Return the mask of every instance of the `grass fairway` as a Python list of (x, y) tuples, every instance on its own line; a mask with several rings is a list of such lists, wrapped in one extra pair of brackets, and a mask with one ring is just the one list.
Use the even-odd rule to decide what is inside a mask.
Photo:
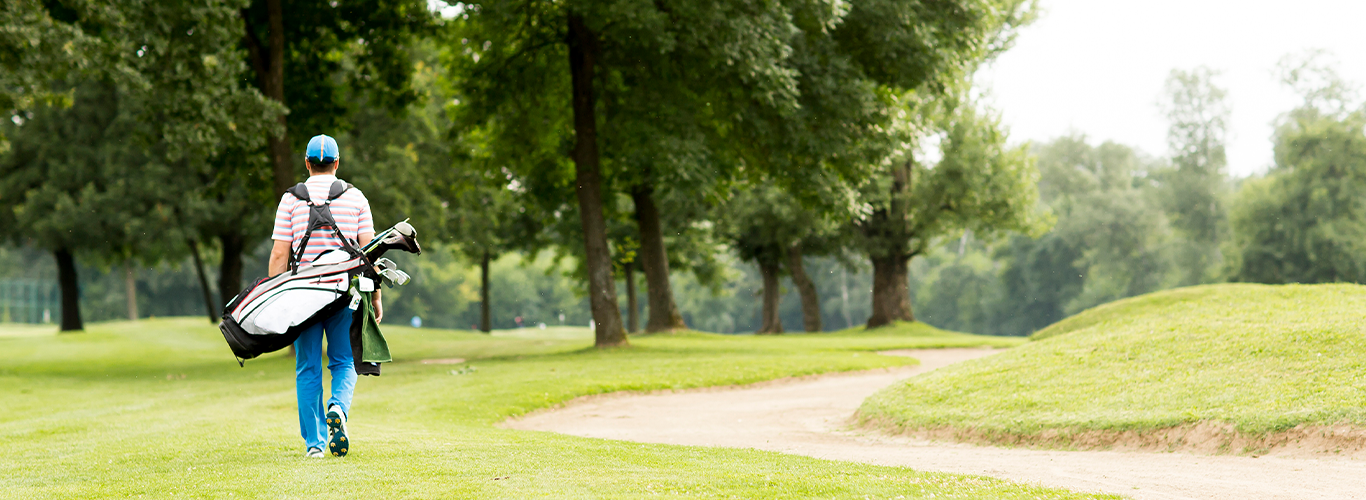
[[(292, 360), (276, 353), (238, 368), (215, 328), (199, 317), (91, 325), (88, 333), (68, 335), (37, 334), (26, 330), (0, 336), (6, 355), (0, 362), (0, 498), (184, 497), (195, 498), (513, 498), (546, 497), (633, 498), (646, 496), (752, 498), (1089, 498), (1093, 496), (972, 477), (828, 461), (756, 451), (640, 444), (500, 429), (492, 424), (512, 416), (592, 393), (746, 383), (788, 376), (899, 365), (914, 361), (869, 354), (874, 349), (1014, 343), (1018, 341), (946, 333), (916, 324), (876, 332), (772, 337), (733, 337), (694, 333), (632, 339), (632, 349), (593, 350), (587, 329), (520, 330), (488, 336), (465, 332), (387, 327), (396, 362), (385, 366), (383, 377), (360, 379), (349, 427), (357, 445), (347, 458), (305, 459), (296, 424)], [(421, 364), (419, 358), (470, 358), (465, 365)]]
[(1088, 431), (1131, 431), (1138, 436), (1153, 430), (1200, 423), (1228, 426), (1244, 437), (1267, 436), (1304, 424), (1311, 426), (1343, 424), (1366, 428), (1366, 287), (1351, 285), (1274, 286), (1254, 285), (1213, 285), (1158, 292), (1091, 309), (1036, 333), (1034, 341), (1001, 354), (944, 369), (885, 389), (863, 403), (859, 417), (867, 423), (903, 430), (948, 429), (999, 442), (1028, 441), (1031, 436), (1067, 446), (1069, 434), (1080, 437)]

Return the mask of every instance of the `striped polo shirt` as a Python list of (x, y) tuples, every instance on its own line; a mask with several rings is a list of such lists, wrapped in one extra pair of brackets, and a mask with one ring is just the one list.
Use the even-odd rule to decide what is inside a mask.
[[(353, 187), (331, 203), (331, 211), (344, 236), (357, 242), (360, 233), (374, 233), (374, 225), (368, 200), (359, 189)], [(272, 240), (291, 242), (291, 250), (295, 252), (308, 226), (310, 212), (308, 204), (286, 192), (282, 197), (276, 213)], [(307, 264), (324, 251), (343, 247), (331, 229), (314, 230), (300, 263)], [(305, 183), (310, 197), (316, 202), (326, 200), (333, 182), (338, 179), (332, 175), (311, 175)]]

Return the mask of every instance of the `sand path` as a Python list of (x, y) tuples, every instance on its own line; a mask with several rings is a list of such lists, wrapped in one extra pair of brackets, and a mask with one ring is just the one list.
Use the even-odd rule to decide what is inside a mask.
[(886, 436), (876, 432), (849, 429), (849, 418), (867, 396), (896, 381), (947, 365), (995, 353), (984, 349), (941, 349), (885, 352), (919, 358), (920, 366), (883, 371), (839, 374), (745, 387), (655, 394), (624, 394), (579, 399), (561, 408), (536, 413), (504, 423), (508, 428), (554, 432), (580, 436), (653, 443), (751, 448), (829, 459), (987, 476), (1077, 490), (1116, 493), (1139, 499), (1366, 499), (1366, 461), (1347, 459), (1311, 459), (1097, 451), (1071, 452), (988, 447)]

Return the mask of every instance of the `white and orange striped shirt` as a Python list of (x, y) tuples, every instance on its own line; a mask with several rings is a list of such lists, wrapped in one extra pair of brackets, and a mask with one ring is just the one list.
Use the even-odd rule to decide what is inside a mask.
[[(359, 189), (353, 187), (330, 204), (331, 212), (344, 236), (357, 242), (360, 233), (374, 233), (374, 225), (368, 200)], [(308, 204), (289, 193), (284, 193), (277, 210), (272, 240), (290, 242), (292, 252), (296, 252), (308, 226), (310, 212)], [(300, 264), (309, 263), (324, 251), (343, 247), (329, 228), (314, 231), (309, 240)], [(316, 202), (326, 200), (332, 184), (338, 179), (332, 175), (311, 175), (305, 183), (310, 197)]]

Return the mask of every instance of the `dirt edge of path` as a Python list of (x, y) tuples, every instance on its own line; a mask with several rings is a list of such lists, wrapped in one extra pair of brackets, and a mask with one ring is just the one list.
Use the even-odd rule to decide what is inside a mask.
[[(506, 428), (521, 420), (579, 405), (610, 399), (647, 395), (716, 392), (779, 386), (832, 377), (853, 376), (880, 373), (892, 373), (911, 370), (919, 365), (914, 363), (906, 365), (862, 370), (817, 373), (766, 380), (750, 383), (670, 389), (616, 391), (579, 396), (568, 400), (511, 417), (497, 424), (498, 427)], [(896, 356), (902, 356), (898, 351), (876, 353)]]
[(1207, 421), (1148, 431), (1112, 431), (1065, 429), (1052, 429), (1036, 434), (1026, 435), (976, 429), (951, 427), (906, 429), (883, 418), (870, 418), (856, 413), (851, 422), (855, 427), (887, 434), (913, 437), (921, 439), (982, 445), (1070, 451), (1118, 451), (1173, 452), (1206, 455), (1273, 456), (1287, 458), (1309, 458), (1342, 457), (1366, 460), (1366, 428), (1346, 424), (1332, 425), (1300, 425), (1284, 431), (1260, 434), (1252, 434), (1239, 431), (1232, 424)]
[(832, 377), (850, 377), (871, 374), (909, 372), (922, 365), (922, 361), (914, 356), (926, 350), (944, 350), (963, 349), (980, 350), (996, 353), (1007, 349), (991, 346), (972, 346), (966, 347), (932, 348), (911, 348), (861, 352), (880, 355), (911, 358), (912, 362), (903, 365), (865, 370), (855, 370), (815, 373), (760, 381), (749, 383), (669, 389), (615, 391), (581, 396), (545, 407), (541, 407), (520, 415), (510, 417), (495, 425), (502, 428), (510, 428), (519, 421), (566, 408), (604, 400), (645, 395), (718, 392), (779, 386), (793, 384)]

